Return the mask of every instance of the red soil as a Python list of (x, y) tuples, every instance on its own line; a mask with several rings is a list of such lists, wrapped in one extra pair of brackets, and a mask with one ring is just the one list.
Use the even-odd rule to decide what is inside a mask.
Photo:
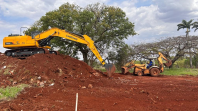
[(75, 109), (76, 93), (78, 93), (78, 111), (132, 111), (161, 110), (168, 111), (179, 110), (183, 111), (198, 110), (198, 77), (190, 76), (162, 76), (156, 77), (144, 76), (140, 77), (131, 75), (114, 74), (112, 78), (109, 78), (102, 73), (94, 70), (84, 62), (75, 59), (68, 56), (48, 54), (38, 54), (22, 60), (15, 58), (7, 57), (3, 55), (0, 56), (0, 66), (1, 70), (0, 77), (0, 87), (13, 86), (24, 83), (30, 85), (30, 88), (25, 88), (16, 98), (9, 101), (0, 101), (0, 110), (8, 110), (24, 111), (31, 110), (35, 111), (39, 110), (46, 111), (72, 111)]

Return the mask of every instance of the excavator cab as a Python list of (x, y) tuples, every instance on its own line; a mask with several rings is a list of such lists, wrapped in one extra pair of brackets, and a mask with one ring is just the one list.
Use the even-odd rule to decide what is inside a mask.
[(39, 35), (41, 32), (42, 31), (33, 31), (35, 32), (31, 32), (31, 35), (32, 39), (35, 39), (35, 36)]

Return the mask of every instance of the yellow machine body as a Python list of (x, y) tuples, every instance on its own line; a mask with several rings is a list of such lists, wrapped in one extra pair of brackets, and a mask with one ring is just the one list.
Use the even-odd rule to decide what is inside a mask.
[(3, 42), (3, 47), (9, 49), (14, 49), (28, 47), (37, 47), (36, 44), (36, 43), (35, 39), (32, 39), (32, 37), (27, 35), (23, 36), (16, 36), (4, 37)]

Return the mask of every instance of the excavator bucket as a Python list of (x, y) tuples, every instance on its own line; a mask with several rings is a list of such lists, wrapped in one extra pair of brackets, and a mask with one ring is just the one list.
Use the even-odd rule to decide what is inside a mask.
[(115, 71), (116, 70), (115, 65), (111, 64), (105, 64), (105, 68), (107, 72), (107, 76), (109, 77), (113, 76), (112, 75)]
[(122, 69), (122, 74), (125, 74), (129, 72), (128, 68), (126, 67), (122, 67), (121, 71)]
[(170, 67), (172, 65), (172, 61), (170, 60), (168, 60), (166, 64), (165, 62), (164, 64), (166, 67)]

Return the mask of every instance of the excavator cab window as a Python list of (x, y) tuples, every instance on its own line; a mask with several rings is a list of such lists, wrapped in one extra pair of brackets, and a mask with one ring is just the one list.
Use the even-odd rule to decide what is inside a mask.
[(40, 31), (35, 31), (31, 33), (32, 39), (34, 39), (36, 35), (40, 34), (42, 32)]

